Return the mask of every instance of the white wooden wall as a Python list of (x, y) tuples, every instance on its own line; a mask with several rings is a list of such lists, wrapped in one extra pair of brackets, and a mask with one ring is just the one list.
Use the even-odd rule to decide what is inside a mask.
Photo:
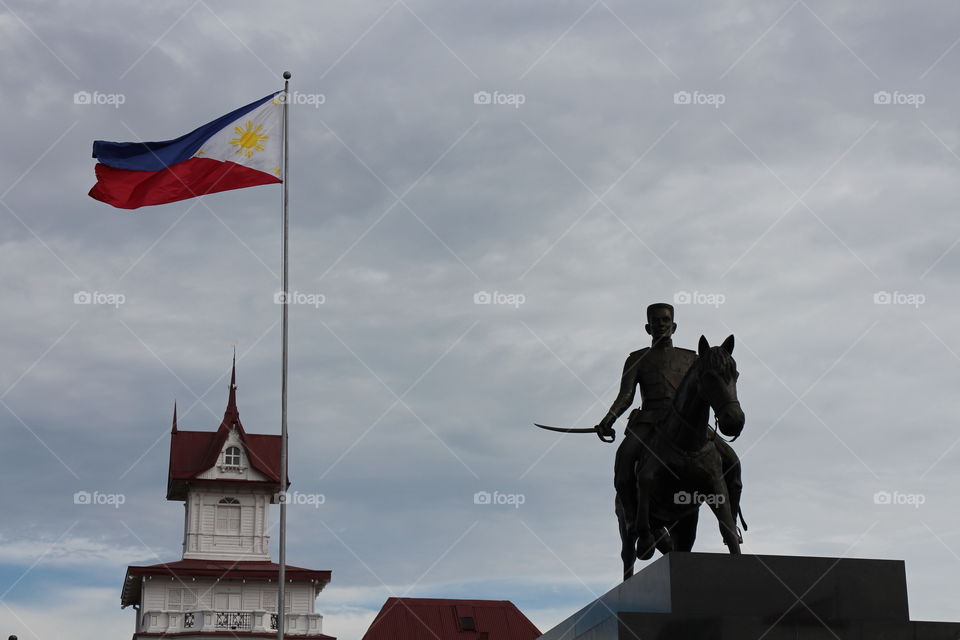
[[(277, 582), (228, 580), (216, 581), (212, 579), (180, 580), (163, 577), (152, 577), (145, 580), (141, 610), (165, 611), (174, 610), (221, 610), (217, 605), (218, 595), (235, 594), (239, 596), (240, 606), (235, 609), (222, 609), (245, 611), (263, 610), (272, 612), (276, 611)], [(315, 613), (314, 585), (307, 582), (287, 584), (286, 596), (290, 613)], [(170, 590), (180, 590), (179, 602), (190, 601), (189, 595), (197, 599), (195, 606), (172, 604)]]
[[(224, 485), (217, 487), (190, 488), (186, 501), (185, 520), (184, 558), (201, 558), (247, 560), (269, 560), (269, 537), (266, 533), (270, 525), (270, 507), (275, 497), (269, 487)], [(240, 502), (240, 525), (239, 534), (225, 533), (217, 529), (217, 513), (223, 498), (231, 498)]]

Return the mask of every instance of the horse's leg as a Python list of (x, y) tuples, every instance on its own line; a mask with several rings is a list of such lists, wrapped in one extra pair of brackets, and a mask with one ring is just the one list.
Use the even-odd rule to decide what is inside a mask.
[(616, 452), (614, 474), (614, 483), (616, 491), (615, 508), (617, 515), (621, 541), (621, 557), (623, 565), (624, 581), (632, 576), (636, 557), (636, 532), (635, 528), (636, 512), (635, 475), (633, 459), (634, 454), (631, 441), (634, 437), (628, 430)]
[(688, 552), (692, 550), (696, 537), (699, 514), (699, 510), (697, 510), (679, 520), (672, 529), (671, 533), (676, 551)]
[(736, 522), (731, 509), (731, 502), (726, 489), (726, 484), (722, 475), (720, 463), (718, 459), (711, 475), (711, 485), (707, 502), (717, 518), (723, 539), (731, 554), (740, 554), (740, 542), (736, 527)]
[(662, 527), (658, 529), (655, 536), (656, 538), (656, 548), (663, 556), (675, 550), (676, 550), (673, 537), (672, 529), (675, 524), (672, 524), (668, 527)]
[[(725, 441), (719, 438), (714, 441), (715, 446), (721, 457), (722, 461), (723, 476), (729, 497), (730, 508), (735, 521), (740, 511), (740, 502), (742, 491), (741, 468), (739, 459), (732, 447)], [(742, 536), (738, 535), (738, 539), (742, 542)]]
[(623, 564), (623, 580), (625, 581), (633, 575), (636, 556), (635, 555), (635, 540), (633, 535), (628, 529), (627, 521), (619, 493), (615, 499), (615, 510), (618, 521), (618, 525), (621, 541), (621, 557)]

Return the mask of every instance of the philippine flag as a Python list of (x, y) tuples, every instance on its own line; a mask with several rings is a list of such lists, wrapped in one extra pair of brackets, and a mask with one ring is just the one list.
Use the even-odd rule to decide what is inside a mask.
[(155, 142), (118, 142), (94, 141), (93, 156), (99, 161), (95, 168), (97, 182), (89, 192), (89, 196), (118, 208), (130, 209), (173, 202), (222, 191), (281, 182), (283, 91), (270, 95), (229, 113), (174, 140)]

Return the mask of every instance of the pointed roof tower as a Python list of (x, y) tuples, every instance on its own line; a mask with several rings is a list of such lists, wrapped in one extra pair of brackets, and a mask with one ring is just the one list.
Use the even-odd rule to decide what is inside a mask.
[(171, 438), (167, 500), (185, 500), (188, 485), (210, 481), (200, 476), (215, 466), (225, 443), (234, 430), (240, 441), (252, 468), (266, 478), (263, 482), (279, 489), (280, 481), (280, 435), (247, 434), (241, 423), (237, 404), (236, 357), (234, 353), (227, 404), (222, 421), (216, 431), (188, 431), (178, 429), (175, 409)]
[(235, 427), (242, 438), (245, 434), (240, 419), (236, 399), (237, 384), (236, 383), (236, 355), (234, 351), (228, 401), (224, 416), (218, 431), (223, 431), (228, 432)]

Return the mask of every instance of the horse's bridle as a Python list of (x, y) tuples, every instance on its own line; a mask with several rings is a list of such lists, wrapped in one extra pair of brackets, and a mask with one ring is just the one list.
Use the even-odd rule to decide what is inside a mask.
[[(713, 432), (714, 438), (718, 437), (725, 442), (732, 443), (742, 434), (738, 434), (727, 440), (719, 430), (719, 412), (714, 408), (714, 430)], [(720, 411), (725, 410), (730, 404), (736, 404), (739, 408), (740, 404), (739, 400), (730, 400), (721, 407), (720, 406)]]
[[(727, 401), (718, 408), (713, 408), (711, 404), (714, 415), (714, 419), (713, 438), (720, 437), (721, 440), (730, 443), (734, 442), (741, 434), (738, 434), (727, 440), (720, 431), (719, 426), (719, 414), (725, 411), (728, 406), (736, 404), (739, 408), (740, 404), (739, 399), (733, 399)], [(702, 375), (707, 372), (704, 372), (699, 375)]]
[[(718, 414), (719, 412), (711, 407), (714, 412), (714, 425), (712, 438), (718, 437), (725, 442), (732, 443), (741, 435), (739, 434), (728, 440), (719, 431), (719, 421)], [(675, 401), (671, 403), (671, 409), (682, 422), (689, 428), (695, 428), (683, 415), (676, 406), (676, 402)], [(729, 405), (733, 404), (740, 405), (739, 400), (731, 400), (720, 406), (720, 411), (725, 410)]]
[[(739, 400), (733, 399), (726, 402), (717, 409), (715, 409), (710, 405), (711, 410), (713, 410), (714, 416), (713, 439), (718, 437), (725, 442), (732, 443), (742, 434), (738, 434), (727, 440), (719, 430), (719, 414), (731, 405), (741, 406)], [(676, 406), (676, 399), (670, 404), (673, 411), (688, 427), (692, 427)]]

